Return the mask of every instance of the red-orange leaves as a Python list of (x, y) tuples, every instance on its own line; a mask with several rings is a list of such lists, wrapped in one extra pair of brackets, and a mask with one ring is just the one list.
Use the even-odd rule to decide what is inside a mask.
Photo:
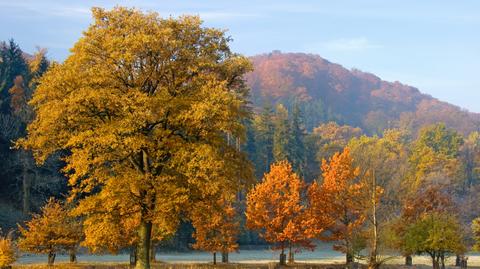
[(272, 243), (276, 243), (278, 248), (284, 251), (285, 247), (298, 246), (309, 248), (313, 248), (313, 245), (309, 239), (305, 231), (307, 222), (306, 211), (306, 207), (302, 200), (302, 195), (305, 183), (293, 172), (290, 164), (286, 161), (282, 161), (272, 165), (269, 173), (265, 175), (262, 182), (258, 184), (249, 193), (247, 197), (247, 208), (246, 212), (247, 220), (247, 226), (251, 229), (260, 231), (260, 235), (268, 242)]

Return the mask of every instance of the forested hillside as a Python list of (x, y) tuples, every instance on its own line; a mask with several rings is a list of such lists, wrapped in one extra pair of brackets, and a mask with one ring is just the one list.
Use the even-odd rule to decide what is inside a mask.
[(466, 111), (454, 105), (443, 102), (421, 92), (416, 88), (397, 82), (387, 82), (372, 74), (356, 70), (349, 70), (338, 64), (332, 63), (318, 55), (299, 53), (283, 53), (276, 51), (270, 53), (251, 57), (255, 70), (246, 76), (251, 89), (252, 102), (258, 107), (262, 107), (266, 102), (282, 103), (291, 109), (294, 102), (298, 102), (305, 112), (305, 127), (310, 131), (322, 122), (330, 121), (362, 128), (368, 134), (380, 133), (387, 128), (405, 128), (418, 131), (421, 126), (441, 122), (465, 134), (480, 129), (480, 115)]

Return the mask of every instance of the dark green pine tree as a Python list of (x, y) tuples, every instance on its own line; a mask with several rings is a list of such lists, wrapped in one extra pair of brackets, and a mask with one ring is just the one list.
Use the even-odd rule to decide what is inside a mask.
[(241, 146), (241, 150), (246, 153), (250, 161), (254, 162), (256, 157), (257, 152), (256, 147), (255, 128), (252, 119), (248, 119), (244, 121), (244, 125), (246, 129), (246, 134), (245, 141)]
[(291, 128), (288, 114), (288, 110), (280, 103), (276, 108), (275, 118), (274, 123), (273, 148), (273, 157), (276, 162), (280, 161), (285, 160), (291, 161), (289, 149), (291, 136)]
[(271, 104), (266, 103), (263, 108), (262, 112), (256, 116), (253, 123), (255, 146), (255, 150), (256, 152), (254, 162), (255, 160), (256, 172), (258, 177), (264, 176), (262, 175), (269, 170), (270, 164), (274, 161), (273, 154), (273, 146), (274, 126), (273, 121), (274, 115), (274, 111)]
[(305, 140), (306, 132), (302, 113), (299, 106), (297, 102), (294, 103), (291, 119), (290, 136), (288, 149), (289, 153), (289, 159), (292, 164), (294, 171), (302, 177), (305, 178), (306, 154)]
[(29, 81), (29, 70), (28, 65), (19, 46), (12, 40), (9, 40), (8, 44), (4, 42), (0, 44), (0, 112), (5, 114), (9, 113), (10, 109), (9, 98), (9, 89), (14, 85), (14, 81), (17, 76), (22, 76), (25, 81)]

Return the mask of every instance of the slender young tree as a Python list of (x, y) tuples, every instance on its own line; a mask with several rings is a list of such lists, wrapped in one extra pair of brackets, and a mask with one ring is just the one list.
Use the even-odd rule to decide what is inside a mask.
[(397, 130), (387, 130), (382, 137), (370, 137), (364, 136), (352, 139), (348, 145), (354, 160), (354, 164), (360, 167), (360, 181), (365, 185), (365, 191), (358, 197), (358, 201), (365, 210), (366, 222), (365, 230), (368, 252), (368, 262), (369, 268), (377, 268), (386, 261), (391, 258), (387, 253), (386, 240), (380, 240), (387, 230), (387, 223), (396, 216), (401, 209), (400, 192), (402, 181), (406, 176), (408, 168), (406, 164), (408, 155), (406, 145), (405, 135), (401, 132)]
[(93, 8), (94, 21), (71, 50), (71, 55), (61, 64), (54, 64), (42, 78), (31, 102), (37, 118), (29, 125), (27, 138), (18, 142), (19, 146), (33, 151), (35, 158), (40, 164), (57, 151), (66, 153), (64, 171), (69, 179), (73, 197), (80, 200), (76, 211), (87, 219), (93, 215), (91, 204), (115, 205), (117, 210), (105, 214), (120, 212), (120, 218), (134, 218), (139, 223), (136, 229), (138, 240), (136, 269), (150, 269), (150, 245), (153, 225), (170, 213), (179, 219), (178, 208), (184, 208), (208, 194), (215, 193), (224, 188), (240, 188), (243, 183), (236, 180), (249, 178), (249, 165), (244, 155), (226, 141), (226, 135), (242, 138), (244, 134), (243, 120), (250, 115), (247, 105), (248, 89), (244, 86), (243, 75), (251, 69), (249, 60), (230, 51), (224, 31), (203, 26), (199, 17), (187, 16), (163, 19), (157, 13), (143, 13), (135, 9), (116, 7), (109, 11), (99, 8)]

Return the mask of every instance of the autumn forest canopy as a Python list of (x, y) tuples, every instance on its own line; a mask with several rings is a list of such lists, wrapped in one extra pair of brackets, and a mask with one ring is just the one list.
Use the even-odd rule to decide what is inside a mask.
[(151, 268), (157, 249), (184, 250), (195, 249), (221, 255), (223, 262), (228, 262), (228, 254), (248, 245), (268, 246), (280, 252), (279, 263), (295, 263), (295, 253), (315, 249), (318, 244), (329, 242), (334, 250), (344, 254), (347, 265), (362, 262), (372, 269), (378, 269), (396, 255), (411, 265), (413, 255), (426, 255), (435, 269), (444, 268), (448, 257), (456, 257), (459, 266), (463, 256), (480, 245), (480, 212), (477, 192), (480, 188), (480, 116), (421, 93), (418, 89), (396, 82), (384, 81), (372, 74), (348, 69), (311, 54), (274, 52), (247, 58), (231, 50), (229, 32), (204, 26), (197, 16), (161, 17), (157, 14), (118, 6), (111, 10), (92, 8), (93, 20), (64, 62), (48, 60), (46, 49), (26, 54), (13, 39), (0, 43), (0, 267), (11, 265), (21, 253), (45, 254), (51, 266), (58, 254), (68, 254), (71, 262), (76, 262), (76, 253), (130, 253), (132, 265), (139, 269)]

